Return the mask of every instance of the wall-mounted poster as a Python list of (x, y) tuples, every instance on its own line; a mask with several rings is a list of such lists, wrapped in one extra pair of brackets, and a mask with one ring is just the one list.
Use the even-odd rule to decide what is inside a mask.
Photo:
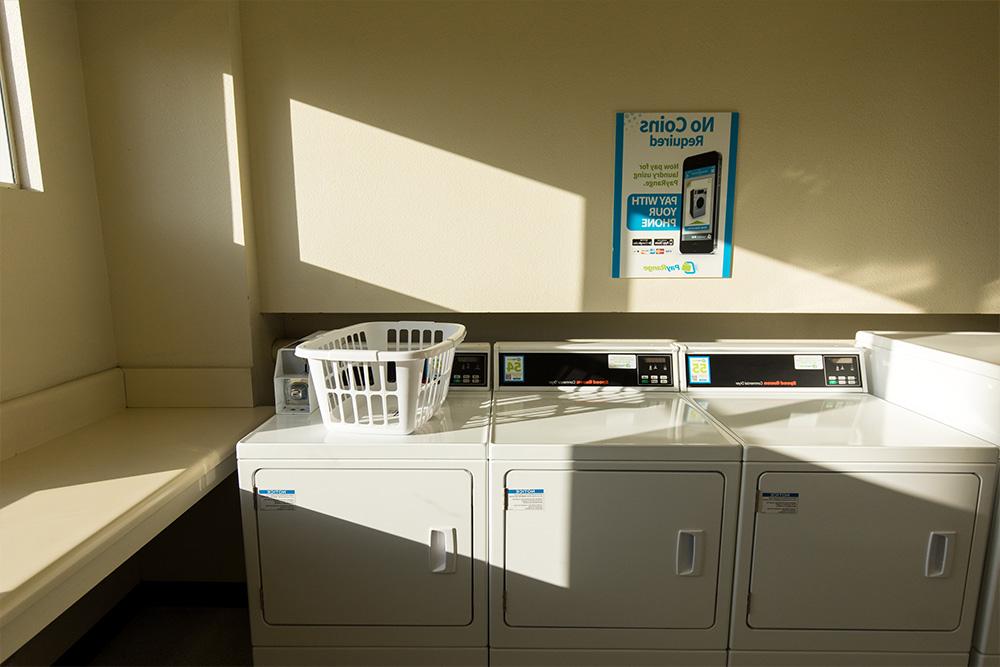
[(620, 278), (730, 278), (732, 263), (733, 202), (739, 114), (734, 112), (624, 112), (616, 114), (616, 129), (612, 277)]

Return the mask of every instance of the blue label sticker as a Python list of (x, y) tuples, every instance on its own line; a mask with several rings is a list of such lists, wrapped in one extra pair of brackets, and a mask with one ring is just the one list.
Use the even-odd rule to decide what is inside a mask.
[(544, 511), (546, 498), (544, 489), (519, 488), (510, 488), (506, 490), (506, 511)]
[(757, 506), (757, 512), (761, 514), (768, 514), (789, 515), (798, 514), (799, 510), (800, 496), (799, 492), (768, 492), (760, 491)]
[(297, 497), (295, 489), (258, 489), (257, 494), (258, 499), (255, 503), (258, 509), (262, 511), (277, 511), (294, 510), (297, 504)]

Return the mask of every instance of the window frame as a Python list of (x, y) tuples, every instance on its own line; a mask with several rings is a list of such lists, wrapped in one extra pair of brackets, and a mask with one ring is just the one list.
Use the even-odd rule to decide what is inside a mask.
[[(8, 84), (8, 72), (6, 55), (8, 51), (8, 46), (5, 39), (5, 31), (0, 30), (0, 38), (4, 42), (0, 44), (0, 114), (2, 114), (2, 124), (0, 124), (0, 161), (5, 159), (10, 171), (10, 181), (6, 180), (6, 174), (0, 176), (0, 187), (13, 188), (21, 187), (16, 156), (15, 136), (10, 96), (10, 90)], [(6, 152), (2, 149), (6, 143)]]

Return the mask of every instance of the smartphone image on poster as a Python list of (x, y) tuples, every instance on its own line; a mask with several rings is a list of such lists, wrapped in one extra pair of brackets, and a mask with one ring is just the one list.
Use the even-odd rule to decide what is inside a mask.
[(717, 246), (718, 228), (719, 177), (721, 170), (721, 154), (714, 151), (686, 157), (682, 164), (682, 214), (680, 244), (680, 254), (708, 254), (714, 252)]

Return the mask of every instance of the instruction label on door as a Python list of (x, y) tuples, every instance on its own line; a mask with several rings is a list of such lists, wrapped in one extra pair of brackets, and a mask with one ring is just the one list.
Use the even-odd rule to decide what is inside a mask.
[(799, 509), (799, 492), (759, 492), (757, 511), (764, 514), (797, 514)]
[(296, 502), (296, 491), (293, 489), (258, 489), (258, 509), (262, 511), (269, 510), (289, 510), (294, 509)]
[(545, 493), (544, 489), (523, 489), (507, 488), (507, 507), (508, 511), (540, 511), (545, 509)]

